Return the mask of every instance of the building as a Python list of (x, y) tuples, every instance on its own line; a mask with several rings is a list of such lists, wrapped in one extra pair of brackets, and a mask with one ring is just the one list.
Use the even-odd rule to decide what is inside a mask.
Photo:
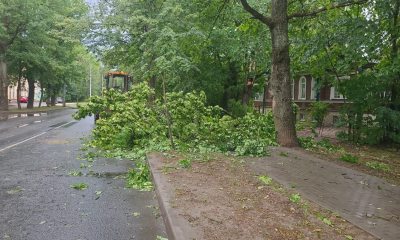
[[(11, 100), (16, 100), (18, 96), (17, 91), (17, 85), (16, 83), (14, 84), (10, 84), (8, 90), (8, 98)], [(28, 97), (29, 90), (29, 86), (27, 80), (23, 79), (21, 82), (21, 96), (26, 96)], [(36, 100), (40, 100), (41, 94), (41, 90), (37, 83), (35, 83), (35, 89), (34, 91), (35, 95), (34, 99)]]
[[(296, 114), (297, 121), (312, 121), (309, 115), (309, 110), (311, 102), (319, 101), (329, 103), (330, 112), (325, 120), (325, 125), (332, 125), (338, 122), (339, 108), (347, 102), (343, 95), (339, 94), (336, 88), (325, 83), (323, 87), (318, 91), (315, 90), (315, 87), (319, 79), (314, 78), (309, 74), (305, 74), (297, 78), (292, 81), (291, 86), (292, 91), (291, 91), (293, 102), (297, 104), (300, 108), (300, 111)], [(254, 101), (254, 107), (260, 111), (261, 111), (263, 104), (263, 94), (259, 94)], [(265, 108), (270, 109), (272, 108), (272, 98), (270, 93), (266, 87), (265, 98)], [(338, 79), (343, 80), (350, 79), (350, 76), (342, 76)]]

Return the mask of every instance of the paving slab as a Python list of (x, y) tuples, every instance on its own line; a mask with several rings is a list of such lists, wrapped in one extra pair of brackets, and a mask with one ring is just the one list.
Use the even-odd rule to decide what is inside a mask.
[[(382, 179), (322, 160), (293, 149), (278, 147), (271, 147), (271, 156), (259, 158), (249, 158), (247, 162), (257, 174), (265, 174), (289, 188), (292, 184), (296, 185), (295, 190), (303, 196), (325, 208), (339, 214), (341, 217), (382, 240), (396, 240), (400, 239), (400, 186), (396, 186)], [(279, 155), (282, 151), (287, 157)]]

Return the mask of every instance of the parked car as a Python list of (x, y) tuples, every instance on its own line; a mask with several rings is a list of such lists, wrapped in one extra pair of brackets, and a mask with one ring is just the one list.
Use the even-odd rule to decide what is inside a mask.
[(26, 96), (20, 96), (19, 99), (20, 102), (23, 103), (27, 103), (28, 101), (28, 97)]
[(57, 103), (62, 103), (63, 101), (62, 97), (57, 97), (56, 100)]

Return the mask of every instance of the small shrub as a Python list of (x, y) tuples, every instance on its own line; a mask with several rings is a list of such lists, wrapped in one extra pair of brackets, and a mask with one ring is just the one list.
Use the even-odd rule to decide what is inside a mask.
[(181, 166), (183, 168), (190, 168), (191, 166), (191, 161), (188, 159), (180, 159), (177, 164)]
[(271, 178), (266, 175), (264, 175), (260, 177), (257, 177), (258, 179), (267, 185), (269, 185), (271, 183), (272, 179), (273, 178)]
[(316, 146), (316, 142), (315, 142), (314, 138), (310, 137), (302, 138), (304, 137), (298, 137), (300, 147), (307, 150), (312, 150), (313, 147)]
[(300, 194), (298, 193), (294, 194), (292, 194), (289, 198), (289, 200), (299, 205), (301, 204), (300, 198)]
[(351, 154), (347, 153), (344, 155), (340, 156), (340, 160), (351, 163), (358, 163), (359, 159), (356, 155), (352, 156)]

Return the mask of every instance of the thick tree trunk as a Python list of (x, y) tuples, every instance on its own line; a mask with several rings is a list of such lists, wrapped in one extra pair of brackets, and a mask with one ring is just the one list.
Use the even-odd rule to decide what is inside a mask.
[(242, 91), (242, 105), (246, 105), (249, 106), (251, 97), (252, 90), (254, 82), (254, 79), (250, 78), (247, 78)]
[(272, 0), (271, 17), (273, 21), (270, 28), (272, 43), (271, 66), (271, 73), (270, 90), (273, 97), (273, 111), (275, 126), (277, 133), (277, 140), (280, 145), (286, 147), (295, 147), (299, 146), (295, 128), (293, 111), (292, 107), (291, 90), (290, 60), (289, 51), (288, 23), (287, 8), (287, 0)]
[(51, 106), (55, 106), (56, 104), (56, 94), (52, 94), (51, 99)]
[(28, 79), (28, 87), (29, 85), (28, 98), (27, 109), (33, 109), (34, 103), (34, 92), (35, 88), (34, 84), (34, 80)]

